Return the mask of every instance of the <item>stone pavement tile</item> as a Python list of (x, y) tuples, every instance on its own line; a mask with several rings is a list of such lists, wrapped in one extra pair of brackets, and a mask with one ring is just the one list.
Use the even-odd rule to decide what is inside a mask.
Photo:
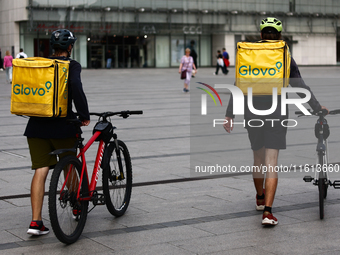
[(162, 244), (157, 244), (153, 245), (147, 244), (146, 245), (129, 248), (124, 249), (120, 250), (115, 250), (114, 254), (121, 255), (132, 255), (130, 254), (146, 255), (158, 254), (177, 255), (179, 254), (184, 255), (194, 255), (195, 253), (190, 252), (177, 247), (167, 243), (160, 243)]
[(94, 238), (92, 239), (100, 244), (104, 245), (113, 249), (117, 252), (123, 251), (127, 249), (142, 247), (150, 245), (163, 244), (176, 241), (183, 240), (194, 240), (198, 238), (204, 237), (205, 238), (211, 236), (209, 233), (193, 228), (190, 226), (180, 226), (176, 227), (160, 229), (148, 230), (147, 233), (142, 231), (138, 232), (115, 235), (114, 237), (110, 236), (105, 236)]
[(339, 250), (327, 251), (329, 252), (317, 251), (319, 252), (314, 254), (325, 255), (336, 255), (340, 254), (340, 248)]
[(29, 197), (27, 198), (20, 198), (10, 199), (6, 199), (5, 201), (15, 206), (20, 207), (27, 207), (31, 206), (31, 202)]
[(254, 246), (261, 247), (265, 238), (270, 238), (272, 242), (277, 242), (281, 241), (280, 237), (276, 236), (277, 230), (274, 228), (265, 229), (261, 227), (256, 230), (252, 230), (254, 229), (244, 231), (212, 236), (181, 241), (169, 242), (176, 246), (195, 253), (200, 254), (209, 254), (214, 252), (218, 252), (227, 251), (238, 248), (245, 248)]
[(23, 240), (5, 230), (1, 230), (0, 233), (0, 244), (3, 244), (15, 242), (21, 241)]
[[(105, 205), (103, 206), (99, 206), (97, 207), (92, 211), (88, 214), (86, 224), (83, 233), (111, 230), (116, 229), (124, 228), (124, 226), (117, 223), (116, 218), (117, 217), (115, 217), (109, 213)], [(128, 210), (132, 209), (130, 208), (130, 206)]]
[(17, 248), (8, 249), (0, 251), (4, 253), (9, 255), (16, 254), (42, 254), (40, 255), (49, 254), (53, 255), (76, 254), (110, 254), (114, 252), (113, 250), (105, 246), (95, 242), (90, 239), (85, 238), (77, 240), (77, 242), (71, 245), (66, 245), (59, 242), (47, 244), (42, 244), (38, 246), (29, 246)]
[(282, 227), (284, 233), (291, 237), (276, 243), (265, 244), (261, 247), (266, 251), (273, 251), (277, 254), (322, 254), (322, 252), (333, 251), (339, 251), (338, 239), (339, 241), (339, 234), (337, 231), (333, 232), (328, 228), (333, 224), (338, 224), (339, 218), (333, 218), (327, 223), (320, 221), (300, 223), (294, 225), (286, 226)]
[[(280, 214), (290, 217), (305, 221), (306, 222), (311, 222), (318, 221), (320, 220), (319, 215), (319, 207), (317, 202), (314, 207), (298, 210), (294, 210), (294, 212), (284, 211), (286, 212), (280, 212)], [(335, 218), (339, 217), (340, 204), (332, 204), (325, 202), (324, 213), (324, 219), (321, 221), (327, 221), (331, 219), (331, 218)]]
[(190, 219), (198, 217), (210, 216), (210, 213), (199, 210), (194, 208), (186, 207), (180, 207), (182, 208), (177, 208), (160, 212), (161, 211), (147, 213), (133, 214), (127, 213), (122, 217), (116, 218), (115, 222), (119, 224), (127, 227), (131, 227), (158, 223), (162, 224), (162, 222), (169, 222), (179, 220), (183, 220)]
[(275, 255), (276, 253), (265, 251), (262, 248), (261, 250), (261, 246), (249, 246), (251, 247), (239, 248), (234, 249), (219, 251), (220, 252), (207, 253), (205, 254), (214, 255), (242, 255), (246, 254), (257, 255), (269, 254), (267, 255)]
[[(202, 223), (193, 225), (193, 227), (206, 231), (213, 234), (219, 235), (233, 233), (248, 231), (254, 230), (255, 231), (263, 227), (261, 225), (262, 217), (262, 213), (254, 210), (250, 212), (245, 212), (235, 213), (234, 218), (227, 216), (234, 216), (231, 214), (226, 214), (223, 220), (216, 221), (212, 222)], [(275, 213), (274, 215), (278, 218), (280, 226), (295, 224), (303, 221), (298, 219), (292, 218)], [(244, 213), (253, 213), (253, 215), (245, 216)], [(224, 215), (217, 215), (216, 218), (223, 218)]]
[(16, 206), (10, 203), (9, 203), (6, 201), (1, 200), (0, 203), (0, 213), (2, 209), (14, 209)]

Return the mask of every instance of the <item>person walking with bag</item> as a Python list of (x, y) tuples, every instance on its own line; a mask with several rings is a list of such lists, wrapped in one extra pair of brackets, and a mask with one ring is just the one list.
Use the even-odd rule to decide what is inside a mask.
[(196, 67), (193, 61), (193, 59), (190, 55), (191, 50), (188, 48), (186, 48), (185, 53), (185, 54), (181, 59), (181, 63), (179, 67), (179, 72), (181, 75), (181, 79), (184, 79), (184, 86), (183, 90), (185, 93), (189, 92), (190, 79), (191, 79), (193, 69), (194, 69), (196, 73), (197, 71)]
[[(68, 77), (68, 99), (67, 116), (63, 118), (30, 117), (24, 134), (27, 138), (32, 164), (32, 169), (35, 170), (31, 185), (31, 196), (32, 218), (27, 234), (36, 235), (43, 235), (49, 233), (49, 229), (44, 226), (42, 219), (42, 211), (45, 189), (45, 183), (49, 170), (54, 168), (57, 162), (56, 155), (49, 155), (49, 153), (57, 149), (72, 148), (75, 144), (77, 131), (75, 126), (68, 123), (67, 120), (76, 118), (75, 114), (72, 110), (72, 102), (73, 102), (83, 126), (89, 125), (90, 121), (89, 111), (86, 97), (83, 90), (80, 74), (81, 72), (81, 66), (77, 61), (70, 59), (71, 52), (74, 44), (77, 39), (70, 30), (61, 29), (53, 32), (50, 39), (50, 44), (55, 53), (51, 58), (61, 60), (70, 61)], [(67, 152), (59, 155), (59, 158), (72, 154), (76, 154), (73, 152)]]
[[(253, 179), (256, 192), (255, 198), (256, 200), (256, 210), (263, 211), (262, 218), (262, 225), (270, 225), (274, 226), (278, 224), (278, 219), (272, 214), (272, 207), (278, 183), (278, 173), (274, 170), (278, 165), (279, 150), (286, 149), (286, 143), (287, 125), (285, 126), (278, 121), (274, 122), (267, 122), (261, 126), (251, 126), (248, 121), (261, 121), (265, 118), (271, 120), (288, 120), (288, 114), (281, 116), (281, 95), (277, 95), (276, 99), (278, 103), (276, 110), (270, 114), (264, 115), (255, 114), (249, 109), (248, 105), (245, 106), (244, 115), (248, 135), (253, 153), (254, 166)], [(326, 108), (320, 105), (310, 88), (306, 85), (301, 76), (298, 67), (293, 58), (289, 56), (290, 60), (288, 75), (283, 77), (283, 81), (289, 78), (291, 87), (297, 87), (306, 89), (311, 93), (311, 97), (308, 103), (312, 109), (316, 112)], [(269, 17), (262, 20), (260, 26), (262, 42), (257, 43), (269, 43), (282, 42), (282, 38), (281, 34), (282, 28), (282, 22), (274, 17)], [(253, 108), (258, 109), (270, 109), (273, 103), (272, 95), (265, 95), (259, 94), (253, 97)], [(234, 99), (231, 95), (226, 114), (224, 128), (229, 134), (233, 129), (233, 101)], [(268, 59), (260, 63), (264, 66), (272, 63)], [(305, 95), (297, 93), (301, 98)], [(264, 42), (269, 39), (272, 42)], [(265, 84), (263, 84), (262, 90), (265, 88)], [(245, 102), (247, 102), (247, 96), (245, 96)], [(273, 52), (273, 56), (278, 53)], [(268, 170), (265, 174), (264, 169)], [(280, 82), (280, 87), (283, 85)], [(235, 81), (237, 83), (242, 81)], [(256, 69), (259, 70), (260, 66)]]
[(20, 48), (20, 52), (16, 55), (17, 60), (19, 58), (27, 58), (27, 54), (25, 53), (24, 52), (22, 48)]
[(11, 56), (9, 51), (7, 49), (6, 53), (6, 57), (5, 55), (3, 63), (3, 68), (6, 72), (6, 79), (8, 83), (11, 83), (12, 81), (12, 65), (13, 57)]
[(218, 72), (220, 68), (221, 68), (221, 69), (224, 74), (226, 74), (224, 70), (224, 66), (223, 55), (222, 55), (220, 50), (218, 50), (217, 53), (217, 60), (216, 71), (212, 74), (217, 75), (218, 75)]
[(223, 50), (223, 54), (222, 52), (224, 64), (224, 74), (228, 74), (229, 70), (226, 68), (230, 65), (229, 58), (229, 54), (227, 53), (225, 48), (221, 49)]

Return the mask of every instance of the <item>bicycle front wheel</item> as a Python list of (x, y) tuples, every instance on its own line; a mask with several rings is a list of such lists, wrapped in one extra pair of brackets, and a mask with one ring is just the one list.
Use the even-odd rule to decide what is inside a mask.
[(130, 201), (132, 189), (132, 169), (130, 155), (126, 145), (123, 141), (118, 140), (118, 149), (116, 146), (115, 142), (111, 142), (106, 149), (108, 152), (109, 162), (103, 170), (103, 192), (105, 196), (105, 200), (107, 208), (111, 214), (117, 217), (122, 216), (127, 209)]
[[(74, 243), (78, 239), (82, 232), (86, 222), (88, 209), (88, 201), (81, 201), (77, 200), (77, 195), (82, 167), (82, 165), (78, 158), (74, 156), (66, 156), (57, 163), (52, 175), (49, 190), (49, 212), (52, 228), (57, 238), (62, 242), (68, 244)], [(86, 175), (84, 175), (79, 196), (87, 196), (88, 191)]]
[[(319, 209), (320, 219), (323, 219), (324, 217), (324, 202), (326, 186), (325, 181), (325, 174), (323, 171), (323, 169), (321, 169), (321, 171), (319, 173), (318, 183), (319, 199)], [(321, 155), (319, 155), (319, 163), (322, 167), (323, 165), (323, 156)]]

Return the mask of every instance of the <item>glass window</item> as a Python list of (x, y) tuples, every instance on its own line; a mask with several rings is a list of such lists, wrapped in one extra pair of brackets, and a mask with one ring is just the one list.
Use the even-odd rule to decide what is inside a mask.
[(184, 37), (182, 36), (172, 36), (171, 39), (171, 65), (172, 67), (179, 66), (180, 64), (181, 59), (184, 54)]
[(169, 67), (169, 55), (170, 49), (169, 36), (156, 36), (156, 67)]
[(212, 59), (211, 52), (211, 37), (208, 35), (204, 36), (204, 35), (201, 36), (200, 45), (200, 52), (199, 56), (200, 58), (199, 65), (202, 66), (210, 66), (211, 64), (211, 57)]
[(155, 36), (151, 35), (147, 35), (145, 39), (145, 37), (141, 39), (141, 45), (140, 54), (143, 68), (144, 67), (154, 67), (155, 65)]

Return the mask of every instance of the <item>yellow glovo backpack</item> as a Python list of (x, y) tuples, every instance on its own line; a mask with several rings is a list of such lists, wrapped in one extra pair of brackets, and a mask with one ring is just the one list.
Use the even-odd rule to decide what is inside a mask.
[(236, 86), (240, 88), (246, 96), (248, 92), (248, 87), (252, 87), (252, 95), (272, 95), (273, 91), (273, 88), (277, 88), (277, 94), (281, 95), (281, 88), (289, 86), (290, 68), (291, 57), (288, 46), (284, 41), (279, 40), (260, 41), (254, 43), (248, 42), (240, 42), (237, 44), (236, 63)]
[(36, 57), (31, 58), (13, 59), (13, 74), (11, 100), (11, 113), (13, 114), (40, 117), (66, 117), (67, 113), (68, 95), (68, 83), (69, 61)]

